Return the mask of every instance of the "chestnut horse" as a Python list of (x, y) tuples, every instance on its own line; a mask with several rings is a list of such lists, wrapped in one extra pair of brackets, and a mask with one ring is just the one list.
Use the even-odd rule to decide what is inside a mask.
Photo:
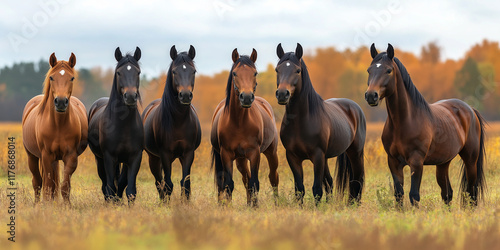
[[(226, 198), (230, 201), (234, 187), (233, 174), (233, 161), (236, 160), (236, 165), (241, 174), (247, 193), (247, 204), (257, 205), (257, 194), (259, 190), (258, 174), (260, 162), (260, 153), (264, 154), (268, 161), (270, 169), (269, 177), (275, 198), (277, 197), (279, 179), (277, 171), (278, 165), (277, 149), (278, 137), (273, 110), (270, 104), (262, 98), (254, 95), (257, 85), (256, 78), (257, 72), (254, 64), (258, 55), (254, 48), (250, 57), (246, 56), (240, 56), (235, 48), (232, 53), (233, 65), (227, 82), (226, 97), (216, 108), (212, 121), (211, 139), (212, 147), (212, 162), (215, 166), (215, 179), (218, 189), (218, 198), (219, 202)], [(250, 171), (247, 165), (247, 160), (250, 160)], [(226, 197), (223, 196), (226, 191)]]
[(302, 161), (309, 160), (314, 164), (314, 181), (312, 190), (317, 205), (323, 194), (323, 185), (328, 195), (332, 192), (333, 182), (327, 163), (328, 158), (337, 157), (337, 189), (343, 197), (344, 190), (348, 187), (350, 191), (348, 199), (349, 203), (360, 200), (364, 183), (364, 147), (366, 131), (366, 123), (364, 114), (359, 106), (351, 100), (334, 98), (324, 101), (315, 91), (310, 80), (307, 68), (302, 58), (303, 52), (301, 44), (297, 44), (295, 52), (284, 53), (281, 43), (277, 47), (277, 54), (280, 59), (276, 67), (277, 77), (277, 87), (276, 96), (279, 104), (287, 106), (281, 127), (280, 135), (282, 143), (286, 150), (286, 156), (295, 179), (295, 192), (298, 200), (302, 205), (304, 193)]
[(201, 140), (201, 127), (195, 110), (191, 103), (193, 96), (192, 92), (194, 88), (195, 76), (196, 70), (193, 61), (195, 54), (195, 49), (191, 45), (188, 53), (184, 52), (178, 54), (175, 46), (171, 46), (170, 55), (173, 61), (170, 66), (167, 73), (167, 78), (162, 98), (155, 100), (145, 108), (142, 115), (142, 119), (144, 124), (145, 138), (145, 148), (148, 153), (150, 169), (155, 179), (155, 185), (159, 193), (160, 199), (164, 200), (166, 195), (168, 200), (173, 190), (173, 184), (171, 180), (171, 170), (172, 162), (178, 157), (182, 166), (182, 177), (180, 185), (186, 198), (189, 200), (191, 188), (190, 187), (190, 176), (191, 166), (194, 160), (195, 150), (199, 147)]
[(368, 69), (368, 89), (365, 94), (365, 98), (369, 105), (376, 106), (385, 98), (388, 115), (382, 134), (382, 141), (388, 156), (388, 163), (394, 182), (395, 197), (398, 204), (402, 205), (404, 192), (403, 187), (404, 178), (403, 169), (405, 165), (409, 165), (411, 169), (411, 188), (409, 196), (412, 205), (417, 205), (420, 200), (419, 193), (423, 170), (423, 165), (436, 165), (436, 177), (441, 190), (441, 196), (446, 205), (451, 202), (453, 195), (448, 173), (450, 163), (457, 154), (463, 159), (461, 190), (465, 190), (469, 196), (471, 205), (476, 205), (486, 187), (484, 172), (484, 126), (485, 122), (477, 110), (472, 108), (464, 102), (456, 99), (442, 100), (433, 104), (428, 104), (413, 84), (409, 74), (404, 66), (394, 55), (394, 48), (389, 43), (387, 51), (379, 54), (372, 43), (371, 50), (372, 62)]
[(115, 58), (118, 62), (115, 71), (111, 92), (109, 98), (101, 98), (94, 102), (89, 111), (89, 146), (95, 156), (99, 176), (102, 182), (102, 191), (106, 201), (116, 201), (119, 196), (120, 199), (126, 186), (126, 193), (129, 203), (133, 202), (136, 197), (136, 178), (141, 164), (144, 141), (144, 134), (142, 121), (136, 104), (140, 98), (139, 90), (140, 74), (139, 60), (141, 56), (141, 50), (137, 47), (133, 56), (129, 54), (123, 56), (119, 48), (115, 49)]
[(33, 176), (32, 181), (36, 202), (40, 201), (40, 194), (43, 184), (43, 195), (45, 200), (53, 199), (57, 196), (59, 187), (59, 160), (64, 161), (64, 177), (61, 188), (61, 193), (64, 200), (69, 203), (71, 185), (70, 179), (78, 164), (78, 156), (83, 153), (87, 146), (87, 119), (85, 107), (81, 101), (72, 95), (74, 81), (76, 74), (74, 67), (76, 63), (76, 56), (72, 53), (68, 61), (58, 61), (54, 53), (50, 57), (49, 62), (51, 67), (47, 74), (44, 82), (43, 95), (36, 96), (29, 101), (24, 108), (22, 120), (23, 136), (23, 143), (28, 156), (28, 165)]

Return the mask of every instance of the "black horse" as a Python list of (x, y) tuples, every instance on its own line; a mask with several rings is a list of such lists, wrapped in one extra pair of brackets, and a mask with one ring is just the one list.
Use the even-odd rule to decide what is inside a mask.
[[(118, 62), (115, 71), (111, 93), (109, 98), (101, 98), (94, 102), (89, 111), (89, 145), (96, 158), (99, 177), (102, 181), (102, 191), (106, 200), (116, 200), (121, 197), (126, 186), (127, 201), (132, 202), (136, 199), (136, 179), (141, 162), (144, 143), (144, 130), (140, 115), (137, 108), (137, 103), (140, 98), (139, 90), (140, 70), (138, 62), (141, 56), (141, 50), (137, 47), (133, 56), (128, 54), (124, 57), (118, 47), (115, 51), (115, 57)], [(124, 164), (120, 172), (120, 163)], [(119, 183), (117, 188), (116, 181)]]
[(286, 110), (281, 127), (280, 135), (282, 143), (286, 150), (286, 157), (294, 176), (295, 182), (295, 190), (298, 200), (302, 202), (304, 193), (302, 161), (309, 159), (314, 165), (314, 175), (313, 194), (317, 203), (322, 198), (324, 184), (327, 193), (331, 193), (333, 181), (327, 163), (328, 158), (337, 157), (337, 189), (342, 195), (345, 188), (349, 186), (349, 202), (360, 201), (364, 182), (364, 153), (363, 149), (365, 141), (366, 127), (365, 117), (359, 105), (348, 99), (329, 99), (325, 101), (315, 92), (308, 74), (307, 67), (301, 58), (303, 53), (302, 47), (298, 43), (295, 52), (284, 53), (280, 43), (277, 48), (277, 54), (280, 59), (276, 68), (278, 89), (276, 95), (279, 104), (286, 105)]
[(189, 199), (190, 193), (190, 173), (192, 164), (194, 159), (195, 151), (199, 146), (201, 141), (201, 127), (195, 110), (191, 103), (193, 96), (192, 92), (194, 88), (195, 76), (196, 70), (193, 61), (195, 54), (194, 46), (190, 46), (189, 52), (182, 52), (178, 54), (175, 46), (171, 46), (170, 55), (173, 61), (168, 69), (167, 78), (162, 98), (155, 100), (147, 106), (143, 112), (142, 116), (145, 132), (145, 147), (149, 157), (149, 161), (150, 169), (155, 178), (155, 184), (159, 193), (160, 199), (164, 200), (166, 195), (168, 200), (173, 190), (173, 184), (171, 180), (171, 167), (174, 160), (178, 157), (182, 165), (182, 171), (183, 175), (180, 184), (186, 199)]

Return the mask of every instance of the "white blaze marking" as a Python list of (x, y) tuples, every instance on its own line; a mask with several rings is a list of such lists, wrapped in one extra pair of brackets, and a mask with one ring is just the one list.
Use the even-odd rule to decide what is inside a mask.
[(376, 65), (378, 69), (381, 65), (382, 64), (378, 63)]
[(291, 65), (290, 64), (288, 61), (286, 64), (287, 67)]
[(183, 63), (183, 67), (182, 65), (183, 69), (186, 69), (186, 67)]
[(127, 67), (127, 70), (131, 71), (129, 70), (131, 70), (131, 66), (129, 64)]
[(64, 75), (65, 74), (65, 70), (61, 70), (59, 73), (62, 75)]

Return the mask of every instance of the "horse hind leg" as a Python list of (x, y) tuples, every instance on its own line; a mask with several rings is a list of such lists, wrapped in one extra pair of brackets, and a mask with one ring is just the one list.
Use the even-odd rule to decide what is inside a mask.
[(278, 172), (277, 170), (279, 165), (277, 152), (275, 147), (270, 146), (264, 153), (267, 159), (269, 167), (269, 178), (271, 186), (273, 190), (273, 196), (276, 200), (278, 197), (279, 192), (278, 194), (279, 177)]
[(364, 185), (364, 152), (363, 148), (359, 149), (358, 147), (351, 147), (346, 150), (347, 158), (347, 169), (349, 176), (349, 194), (348, 203), (351, 204), (354, 202), (360, 202)]
[(26, 151), (28, 155), (28, 162), (29, 168), (32, 174), (32, 183), (34, 191), (35, 201), (37, 204), (40, 200), (40, 195), (42, 187), (42, 177), (40, 173), (39, 164), (39, 158), (32, 154), (28, 151), (26, 149)]
[(105, 198), (106, 196), (106, 187), (107, 185), (106, 174), (104, 166), (104, 161), (103, 159), (96, 156), (95, 158), (97, 165), (97, 169), (99, 177), (100, 178), (102, 183), (101, 190)]
[(439, 187), (440, 185), (441, 191), (441, 196), (443, 200), (446, 205), (450, 205), (451, 202), (453, 197), (453, 191), (450, 183), (449, 176), (449, 168), (450, 162), (446, 162), (448, 163), (441, 164), (436, 166), (436, 177)]
[(236, 160), (236, 164), (237, 168), (240, 172), (242, 175), (242, 181), (244, 185), (247, 195), (247, 204), (250, 205), (251, 205), (251, 193), (249, 185), (249, 181), (250, 173), (248, 167), (248, 163), (247, 159), (243, 158), (237, 158)]
[[(462, 159), (462, 175), (460, 187), (462, 196), (462, 205), (466, 205), (468, 199), (470, 205), (476, 206), (478, 197), (478, 187), (477, 183), (478, 175), (476, 166), (478, 157), (478, 153), (473, 151), (468, 148), (464, 147), (464, 148), (459, 154)], [(468, 197), (464, 197), (464, 195), (468, 195)]]
[(159, 194), (159, 197), (162, 202), (165, 198), (166, 193), (163, 191), (165, 183), (163, 181), (161, 162), (160, 158), (152, 154), (148, 153), (150, 170), (155, 179), (155, 186)]

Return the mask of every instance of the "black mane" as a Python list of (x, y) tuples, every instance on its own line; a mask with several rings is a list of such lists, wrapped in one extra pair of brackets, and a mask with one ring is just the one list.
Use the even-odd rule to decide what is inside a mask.
[(228, 110), (230, 102), (231, 92), (233, 81), (233, 75), (232, 73), (236, 65), (240, 64), (249, 66), (253, 68), (255, 68), (255, 64), (254, 63), (250, 58), (250, 57), (246, 55), (242, 55), (233, 65), (230, 71), (228, 80), (226, 88), (226, 97), (224, 110)]
[[(396, 64), (402, 77), (405, 88), (413, 104), (417, 107), (421, 108), (430, 114), (430, 108), (428, 103), (413, 83), (411, 79), (410, 75), (405, 67), (398, 58), (394, 57), (394, 61)], [(391, 60), (387, 56), (386, 52), (379, 53), (373, 60), (372, 64), (383, 59), (386, 60)]]
[(300, 59), (300, 63), (294, 52), (288, 52), (283, 55), (278, 63), (278, 65), (288, 60), (296, 65), (300, 65), (301, 67), (302, 87), (300, 95), (293, 95), (296, 96), (291, 98), (294, 99), (302, 95), (307, 95), (309, 109), (309, 113), (314, 114), (319, 110), (324, 108), (324, 101), (320, 95), (316, 92), (313, 86), (308, 73), (307, 67), (302, 59)]
[(192, 59), (188, 55), (186, 52), (180, 52), (176, 58), (170, 65), (168, 70), (167, 75), (166, 81), (162, 97), (162, 105), (161, 109), (162, 123), (167, 132), (170, 130), (173, 124), (173, 115), (176, 110), (176, 106), (181, 105), (177, 97), (178, 95), (177, 89), (173, 88), (173, 77), (172, 70), (173, 66), (178, 64), (185, 63), (190, 65), (194, 67), (194, 63)]

